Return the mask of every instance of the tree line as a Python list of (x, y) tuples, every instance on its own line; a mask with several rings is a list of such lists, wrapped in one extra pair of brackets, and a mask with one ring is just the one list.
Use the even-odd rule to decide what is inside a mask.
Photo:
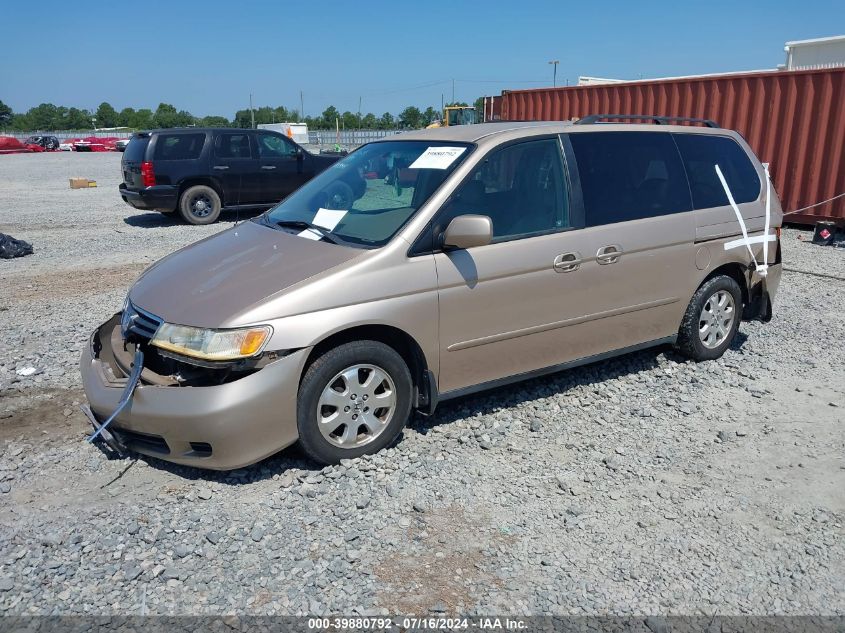
[[(194, 126), (205, 127), (231, 127), (250, 128), (254, 117), (255, 125), (286, 122), (305, 122), (310, 129), (335, 129), (337, 124), (343, 129), (415, 129), (423, 127), (441, 118), (441, 112), (432, 106), (422, 109), (415, 106), (407, 106), (397, 116), (387, 111), (379, 116), (372, 113), (341, 112), (334, 106), (329, 106), (318, 116), (306, 116), (302, 118), (297, 110), (288, 109), (283, 106), (238, 110), (231, 121), (223, 116), (211, 116), (197, 117), (185, 110), (179, 110), (171, 104), (160, 103), (155, 110), (143, 108), (138, 110), (128, 107), (118, 111), (108, 102), (101, 103), (95, 111), (44, 103), (34, 107), (23, 113), (16, 113), (0, 100), (0, 128), (21, 132), (35, 130), (74, 130), (83, 131), (99, 128), (125, 127), (137, 130)], [(484, 98), (478, 98), (474, 104), (480, 115)], [(446, 105), (468, 105), (461, 101)]]

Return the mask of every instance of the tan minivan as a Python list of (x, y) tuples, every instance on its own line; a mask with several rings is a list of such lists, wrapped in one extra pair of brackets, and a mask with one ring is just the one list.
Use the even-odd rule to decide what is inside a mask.
[(95, 433), (116, 450), (130, 449), (178, 463), (226, 470), (254, 463), (297, 441), (318, 462), (329, 463), (378, 451), (396, 440), (414, 409), (430, 415), (440, 401), (656, 345), (671, 344), (692, 360), (716, 359), (730, 346), (742, 318), (769, 320), (781, 273), (780, 232), (782, 210), (764, 169), (740, 135), (707, 122), (673, 125), (659, 117), (647, 124), (609, 123), (590, 117), (580, 122), (502, 122), (411, 132), (367, 144), (327, 169), (265, 214), (179, 250), (148, 268), (131, 288), (122, 311), (97, 329), (83, 351), (81, 369)]

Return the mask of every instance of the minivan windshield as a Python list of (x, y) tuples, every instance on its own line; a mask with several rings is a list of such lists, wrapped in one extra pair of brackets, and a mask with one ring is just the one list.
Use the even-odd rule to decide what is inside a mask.
[(361, 248), (375, 248), (385, 245), (429, 198), (467, 156), (471, 153), (473, 146), (465, 143), (413, 141), (386, 141), (365, 145), (334, 164), (259, 218), (259, 222), (277, 229), (295, 233), (306, 239), (321, 240)]

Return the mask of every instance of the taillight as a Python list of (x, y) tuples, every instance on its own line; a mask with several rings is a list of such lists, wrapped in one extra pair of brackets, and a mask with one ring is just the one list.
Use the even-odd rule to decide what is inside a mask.
[(782, 240), (781, 239), (781, 227), (775, 227), (775, 234), (778, 241)]
[(145, 161), (141, 163), (141, 167), (142, 183), (144, 187), (148, 187), (156, 185), (155, 175), (152, 161)]

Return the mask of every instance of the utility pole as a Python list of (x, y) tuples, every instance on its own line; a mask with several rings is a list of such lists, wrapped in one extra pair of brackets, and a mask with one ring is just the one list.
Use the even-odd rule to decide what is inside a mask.
[(362, 98), (363, 97), (359, 96), (358, 117), (358, 126), (360, 130), (361, 128), (362, 123), (361, 116)]
[(251, 92), (250, 95), (250, 102), (251, 124), (251, 128), (255, 130), (255, 119), (253, 107), (253, 96)]
[(548, 62), (551, 65), (553, 65), (553, 87), (556, 87), (556, 73), (557, 67), (559, 63), (559, 60), (553, 60)]
[(303, 93), (301, 89), (300, 91), (300, 121), (304, 121), (305, 117), (304, 110), (304, 106)]

